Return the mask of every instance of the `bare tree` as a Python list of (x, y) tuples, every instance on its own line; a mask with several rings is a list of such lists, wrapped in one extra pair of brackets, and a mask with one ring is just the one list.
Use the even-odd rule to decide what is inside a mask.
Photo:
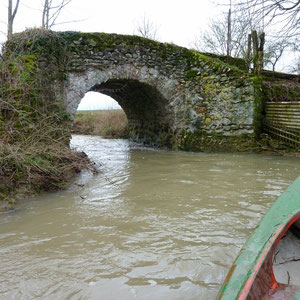
[[(248, 14), (241, 15), (239, 14), (231, 20), (230, 53), (232, 57), (236, 57), (245, 58), (247, 69), (250, 70), (251, 65), (253, 65), (255, 73), (259, 74), (263, 66), (268, 66), (275, 71), (278, 62), (282, 57), (285, 52), (289, 49), (295, 53), (297, 53), (299, 46), (299, 40), (295, 39), (296, 40), (292, 43), (289, 37), (272, 38), (272, 34), (267, 35), (266, 40), (264, 32), (251, 29), (255, 26), (260, 27), (252, 19), (248, 20)], [(198, 51), (209, 52), (221, 55), (228, 55), (228, 15), (226, 14), (220, 19), (215, 19), (210, 22), (209, 29), (201, 33), (192, 46), (198, 50)]]
[(300, 36), (300, 0), (236, 0), (235, 8), (239, 11), (244, 11), (251, 10), (253, 15), (253, 19), (257, 22), (261, 22), (263, 26), (274, 25), (280, 29), (281, 35), (290, 36)]
[(290, 72), (293, 73), (300, 75), (300, 56), (298, 56), (294, 64), (292, 64), (294, 65), (290, 67)]
[(265, 37), (265, 33), (263, 32), (257, 33), (257, 31), (256, 30), (252, 30), (251, 34), (252, 44), (252, 50), (253, 56), (252, 54), (253, 66), (253, 72), (258, 75), (261, 74), (262, 69), (264, 64), (264, 53)]
[(61, 0), (57, 1), (51, 0), (44, 0), (42, 18), (42, 28), (49, 29), (55, 25), (57, 25), (56, 21), (64, 7), (69, 4), (72, 0)]
[(201, 32), (192, 45), (195, 48), (199, 51), (210, 52), (215, 53), (221, 55), (229, 55), (233, 57), (245, 57), (247, 50), (247, 41), (248, 33), (251, 29), (249, 25), (250, 23), (242, 17), (237, 17), (233, 18), (230, 15), (230, 25), (229, 22), (229, 15), (222, 15), (220, 19), (212, 19), (208, 25), (208, 29)]
[(157, 36), (158, 28), (144, 13), (144, 15), (140, 20), (136, 22), (136, 29), (137, 35), (154, 40), (157, 40)]
[(278, 38), (270, 40), (268, 42), (266, 46), (265, 57), (265, 65), (271, 65), (273, 71), (275, 71), (276, 66), (278, 62), (281, 58), (285, 50), (286, 50), (292, 46), (291, 42), (290, 42), (288, 37), (281, 37), (283, 38)]
[(13, 4), (12, 0), (8, 0), (8, 16), (7, 33), (7, 38), (10, 39), (13, 33), (13, 26), (14, 20), (16, 16), (18, 9), (20, 1), (21, 0), (17, 0), (16, 5), (15, 3), (15, 7), (13, 10)]

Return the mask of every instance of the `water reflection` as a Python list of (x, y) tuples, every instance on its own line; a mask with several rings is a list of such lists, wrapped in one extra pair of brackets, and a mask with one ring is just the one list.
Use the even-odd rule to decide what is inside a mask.
[(79, 176), (73, 186), (65, 191), (40, 196), (24, 204), (15, 213), (1, 216), (0, 223), (0, 298), (7, 299), (194, 299), (214, 299), (225, 276), (240, 248), (262, 215), (276, 198), (299, 174), (300, 167), (297, 159), (247, 154), (212, 154), (159, 151), (141, 147), (123, 140), (106, 140), (96, 137), (75, 136), (72, 142), (75, 147), (83, 148), (93, 159), (101, 164), (101, 172), (97, 177), (85, 172)]

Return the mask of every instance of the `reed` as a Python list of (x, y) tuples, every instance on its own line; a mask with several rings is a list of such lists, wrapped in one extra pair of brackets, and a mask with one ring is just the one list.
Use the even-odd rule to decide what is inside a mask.
[(123, 110), (98, 110), (96, 111), (80, 111), (75, 115), (75, 119), (73, 124), (72, 133), (80, 134), (95, 135), (101, 136), (105, 138), (128, 138), (128, 123), (126, 115)]

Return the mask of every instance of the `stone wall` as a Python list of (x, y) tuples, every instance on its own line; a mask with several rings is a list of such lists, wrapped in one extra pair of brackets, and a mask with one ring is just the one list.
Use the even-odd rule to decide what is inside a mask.
[(68, 80), (65, 86), (65, 93), (64, 97), (68, 112), (73, 115), (85, 93), (89, 91), (97, 91), (108, 95), (117, 100), (124, 110), (128, 118), (132, 138), (137, 140), (156, 145), (178, 146), (178, 138), (184, 132), (233, 137), (244, 135), (253, 136), (254, 130), (253, 121), (255, 117), (254, 105), (255, 93), (252, 79), (246, 73), (234, 66), (226, 64), (217, 58), (213, 58), (197, 52), (173, 45), (160, 43), (139, 37), (110, 34), (94, 33), (63, 32), (59, 33), (67, 42), (69, 49), (69, 63), (67, 68)]

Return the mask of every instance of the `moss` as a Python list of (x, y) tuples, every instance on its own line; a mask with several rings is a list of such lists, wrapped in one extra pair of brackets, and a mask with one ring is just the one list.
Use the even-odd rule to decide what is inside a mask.
[(92, 57), (94, 52), (108, 51), (112, 51), (121, 47), (125, 48), (126, 47), (129, 53), (133, 53), (140, 49), (140, 51), (145, 51), (145, 49), (151, 49), (151, 51), (155, 51), (155, 55), (162, 58), (163, 60), (167, 60), (173, 53), (174, 63), (175, 61), (179, 64), (183, 64), (189, 69), (186, 74), (186, 78), (193, 78), (197, 76), (197, 71), (192, 68), (207, 65), (212, 71), (217, 71), (221, 73), (226, 73), (238, 76), (244, 72), (233, 64), (228, 63), (218, 57), (214, 57), (192, 50), (187, 49), (173, 44), (163, 43), (158, 42), (137, 36), (124, 35), (100, 33), (65, 32), (58, 33), (62, 39), (64, 39), (70, 51), (84, 57)]
[(265, 94), (265, 95), (268, 100), (268, 101), (277, 102), (279, 101), (284, 102), (295, 101), (299, 101), (300, 97), (300, 84), (293, 81), (284, 80), (278, 81), (266, 81), (266, 79), (263, 83), (263, 87)]
[(177, 148), (180, 150), (198, 152), (240, 152), (259, 151), (259, 148), (257, 144), (253, 135), (228, 136), (213, 134), (208, 134), (200, 130), (194, 132), (190, 132), (182, 131), (178, 136), (178, 141)]
[(274, 71), (266, 70), (262, 70), (262, 74), (264, 82), (265, 81), (277, 81), (284, 80), (282, 81), (289, 80), (300, 83), (300, 76), (295, 74), (291, 74)]
[(255, 136), (258, 137), (263, 131), (263, 126), (264, 110), (265, 104), (267, 100), (264, 90), (263, 85), (262, 77), (258, 76), (254, 76), (253, 78), (254, 94), (254, 98), (253, 119), (253, 124)]
[(215, 82), (209, 82), (205, 84), (204, 84), (202, 88), (203, 88), (204, 93), (208, 96), (212, 96), (217, 94), (222, 91), (220, 84), (221, 83)]
[(186, 74), (186, 78), (189, 79), (197, 76), (198, 71), (196, 70), (190, 69), (192, 70), (189, 70)]
[(205, 122), (206, 125), (209, 125), (211, 122), (212, 121), (211, 118), (206, 118), (204, 122)]
[(158, 55), (166, 57), (169, 52), (177, 53), (181, 53), (184, 55), (187, 49), (171, 44), (157, 42), (155, 41), (138, 36), (124, 35), (101, 33), (93, 33), (71, 32), (61, 32), (60, 35), (67, 43), (71, 50), (75, 52), (75, 53), (88, 54), (87, 49), (93, 49), (99, 51), (112, 50), (121, 46), (126, 46), (134, 50), (138, 47), (142, 46), (146, 49), (149, 48), (157, 51)]
[(247, 68), (245, 59), (239, 58), (229, 57), (229, 58), (225, 55), (219, 55), (211, 53), (203, 53), (207, 56), (214, 58), (216, 58), (227, 64), (238, 68), (243, 71), (247, 72)]
[(221, 74), (225, 74), (229, 75), (233, 77), (239, 77), (243, 75), (248, 74), (234, 65), (231, 65), (221, 60), (217, 57), (213, 57), (209, 55), (206, 53), (202, 53), (194, 51), (193, 52), (196, 60), (202, 61), (205, 62), (210, 69), (214, 73)]

